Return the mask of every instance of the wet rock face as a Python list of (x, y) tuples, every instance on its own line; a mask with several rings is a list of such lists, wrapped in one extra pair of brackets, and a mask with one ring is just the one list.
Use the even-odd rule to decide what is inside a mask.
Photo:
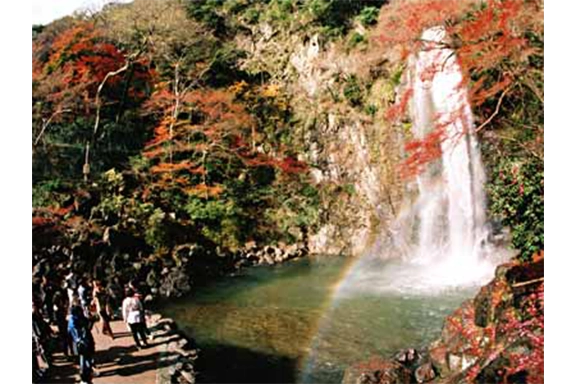
[(344, 384), (411, 384), (411, 374), (410, 370), (400, 363), (395, 361), (380, 359), (382, 360), (372, 360), (371, 362), (354, 366), (346, 370), (344, 378), (342, 382)]
[(417, 383), (424, 383), (428, 382), (432, 380), (436, 377), (436, 372), (435, 374), (434, 368), (431, 362), (427, 362), (416, 369), (414, 373), (414, 377)]
[(474, 305), (476, 309), (475, 314), (475, 324), (480, 327), (486, 327), (489, 322), (493, 321), (494, 317), (494, 309), (491, 305), (492, 289), (491, 291), (490, 286), (484, 286), (474, 300)]
[(409, 348), (409, 349), (401, 351), (395, 355), (395, 360), (404, 365), (411, 365), (418, 361), (420, 358), (420, 353), (416, 350), (412, 348)]
[(535, 279), (537, 279), (544, 276), (544, 262), (543, 257), (542, 259), (533, 263), (524, 264), (518, 265), (514, 265), (507, 269), (505, 273), (505, 277), (508, 283), (513, 285), (518, 283), (525, 282)]

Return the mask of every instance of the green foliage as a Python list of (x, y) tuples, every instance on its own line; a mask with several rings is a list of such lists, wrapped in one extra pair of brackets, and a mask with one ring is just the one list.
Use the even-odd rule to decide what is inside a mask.
[(156, 208), (148, 218), (145, 233), (146, 242), (156, 249), (159, 250), (166, 248), (167, 245), (169, 245), (171, 236), (168, 223), (169, 217), (160, 208)]
[(396, 86), (400, 85), (403, 73), (405, 68), (402, 66), (398, 66), (393, 72), (390, 77), (390, 80), (393, 86)]
[(373, 104), (368, 104), (370, 105), (366, 105), (365, 110), (365, 112), (369, 115), (373, 117), (375, 116), (378, 110), (378, 108), (377, 106)]
[(196, 197), (191, 197), (185, 208), (189, 215), (190, 219), (203, 224), (207, 224), (213, 222), (220, 222), (224, 217), (232, 215), (234, 211), (234, 207), (232, 201), (227, 201), (215, 199), (204, 199)]
[(520, 259), (530, 260), (533, 254), (544, 248), (544, 179), (543, 164), (537, 160), (526, 159), (522, 160), (505, 159), (493, 171), (492, 180), (487, 189), (490, 202), (490, 212), (493, 217), (499, 219), (503, 225), (510, 226), (512, 237), (512, 245), (520, 251)]
[(360, 15), (360, 19), (370, 23), (374, 22), (374, 12), (378, 13), (380, 6), (385, 3), (385, 0), (360, 0), (352, 1), (330, 0), (309, 0), (305, 5), (312, 16), (315, 22), (324, 27), (328, 36), (337, 36), (346, 32), (351, 26), (351, 22), (356, 15)]
[(343, 91), (345, 97), (352, 106), (358, 106), (362, 104), (363, 96), (363, 91), (358, 79), (355, 75), (351, 75), (346, 78)]
[(255, 24), (259, 21), (261, 13), (259, 9), (253, 8), (249, 8), (243, 15), (245, 19), (248, 24)]
[(273, 239), (286, 242), (303, 241), (306, 232), (317, 229), (319, 218), (320, 197), (318, 189), (302, 180), (295, 179), (290, 182), (285, 181), (276, 183), (270, 193), (275, 197), (275, 205), (266, 210), (267, 221), (274, 223), (274, 228), (276, 231), (267, 230), (267, 237)]
[(206, 75), (206, 83), (208, 86), (216, 88), (228, 86), (239, 80), (248, 79), (248, 74), (239, 68), (239, 62), (240, 60), (246, 57), (247, 53), (232, 46), (223, 46), (214, 53), (209, 71)]
[(62, 192), (66, 191), (64, 184), (60, 179), (55, 178), (34, 184), (32, 190), (32, 206), (37, 207), (58, 206), (63, 203), (63, 196)]
[(226, 31), (226, 23), (225, 19), (221, 14), (221, 9), (226, 0), (188, 0), (187, 9), (189, 15), (196, 20), (204, 23), (212, 29), (214, 30), (217, 35), (223, 35)]
[(223, 5), (223, 9), (225, 9), (227, 13), (228, 12), (233, 15), (236, 15), (243, 12), (244, 11), (252, 5), (252, 1), (248, 0), (227, 0)]
[(355, 188), (354, 184), (351, 184), (349, 183), (342, 186), (342, 190), (347, 194), (350, 195), (354, 195), (356, 191)]
[(380, 10), (377, 7), (373, 6), (369, 6), (364, 8), (363, 8), (358, 16), (357, 15), (357, 20), (359, 21), (366, 27), (376, 24)]
[(360, 33), (356, 32), (354, 32), (350, 37), (348, 40), (348, 45), (350, 48), (354, 48), (360, 44), (366, 42), (366, 39), (364, 35)]
[(480, 72), (483, 80), (483, 89), (495, 86), (513, 68), (520, 73), (504, 94), (487, 99), (474, 112), (485, 122), (495, 111), (499, 111), (481, 133), (483, 157), (491, 176), (487, 185), (490, 214), (501, 223), (510, 227), (513, 247), (519, 250), (521, 259), (528, 260), (537, 252), (544, 249), (544, 156), (543, 151), (544, 119), (543, 96), (543, 52), (542, 37), (528, 31), (528, 39), (532, 48), (530, 55), (526, 61), (508, 61), (502, 65)]

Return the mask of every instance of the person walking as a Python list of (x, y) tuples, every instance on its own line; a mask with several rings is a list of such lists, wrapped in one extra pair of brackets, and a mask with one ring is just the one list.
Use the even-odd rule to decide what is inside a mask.
[(60, 346), (66, 357), (72, 356), (74, 353), (73, 342), (70, 337), (68, 333), (67, 326), (67, 314), (69, 306), (66, 295), (63, 291), (57, 290), (54, 295), (53, 300), (55, 321), (57, 326), (58, 332), (58, 337), (60, 342)]
[(90, 287), (89, 278), (85, 275), (80, 281), (78, 288), (78, 298), (79, 296), (81, 306), (84, 312), (85, 317), (90, 318), (91, 313), (90, 309), (90, 305), (92, 301), (92, 296), (90, 291)]
[(107, 310), (108, 308), (108, 296), (105, 289), (100, 281), (94, 279), (93, 286), (93, 302), (96, 307), (96, 310), (99, 317), (102, 328), (102, 333), (109, 336), (114, 341), (114, 335), (110, 325), (110, 317)]
[(90, 322), (84, 315), (84, 311), (80, 305), (74, 304), (71, 308), (69, 321), (68, 324), (68, 331), (74, 343), (74, 346), (79, 357), (80, 372), (81, 384), (88, 384), (92, 382), (94, 363), (95, 343), (90, 328)]
[(147, 347), (148, 346), (146, 334), (144, 326), (143, 311), (143, 306), (140, 300), (134, 296), (134, 291), (129, 287), (126, 291), (126, 297), (123, 302), (122, 309), (123, 319), (130, 329), (136, 345), (138, 349), (142, 349), (142, 344)]

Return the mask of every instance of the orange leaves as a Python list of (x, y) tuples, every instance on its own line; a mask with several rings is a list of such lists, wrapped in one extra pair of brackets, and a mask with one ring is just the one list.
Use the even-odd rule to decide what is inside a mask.
[(191, 165), (190, 161), (186, 160), (181, 162), (173, 164), (171, 163), (161, 163), (155, 166), (151, 167), (150, 171), (153, 173), (174, 172), (190, 168), (192, 166)]
[(62, 222), (65, 216), (72, 212), (73, 208), (73, 205), (66, 207), (54, 207), (38, 208), (34, 209), (32, 220), (32, 225), (33, 229), (41, 227), (52, 226), (56, 225)]
[(284, 172), (290, 174), (295, 174), (304, 172), (308, 170), (308, 166), (306, 163), (297, 160), (291, 157), (285, 157), (285, 158), (277, 162), (277, 166)]
[(472, 87), (471, 92), (471, 97), (470, 101), (471, 105), (476, 106), (480, 106), (488, 99), (503, 91), (512, 84), (513, 80), (509, 77), (507, 77), (502, 80), (496, 83), (488, 88), (484, 87), (484, 80), (482, 79), (479, 80), (480, 85), (478, 87), (476, 84)]
[(272, 98), (277, 97), (280, 93), (280, 88), (278, 85), (274, 84), (270, 85), (268, 85), (263, 88), (262, 93), (263, 96)]
[[(143, 60), (134, 62), (130, 70), (115, 76), (106, 76), (126, 65), (128, 59), (112, 42), (106, 39), (103, 33), (90, 22), (76, 21), (54, 35), (41, 36), (34, 44), (33, 59), (34, 99), (45, 101), (42, 114), (49, 116), (59, 109), (71, 109), (74, 113), (60, 117), (75, 117), (80, 114), (91, 115), (96, 107), (95, 99), (98, 88), (106, 78), (106, 85), (101, 93), (102, 105), (109, 105), (122, 98), (121, 105), (126, 101), (139, 102), (146, 96), (147, 83), (151, 80), (153, 74), (147, 68)], [(130, 79), (130, 84), (126, 84), (126, 79)], [(124, 96), (129, 96), (125, 101)]]
[(544, 250), (542, 250), (539, 252), (534, 253), (532, 257), (532, 261), (535, 263), (540, 261), (544, 259)]
[(253, 119), (242, 104), (233, 101), (234, 95), (224, 90), (212, 90), (200, 91), (201, 90), (186, 94), (184, 101), (202, 112), (205, 119), (205, 124), (211, 125), (214, 132), (234, 131), (238, 133), (251, 127), (254, 123)]
[[(248, 112), (245, 102), (230, 90), (188, 90), (176, 95), (167, 82), (158, 86), (152, 100), (145, 106), (149, 111), (161, 117), (154, 133), (154, 138), (146, 144), (144, 155), (151, 161), (149, 172), (155, 192), (159, 192), (168, 190), (186, 196), (198, 196), (203, 198), (218, 197), (225, 191), (221, 180), (234, 179), (241, 174), (247, 174), (247, 168), (267, 167), (275, 168), (288, 175), (305, 172), (308, 168), (306, 164), (290, 156), (272, 155), (265, 153), (261, 144), (262, 134), (258, 132), (255, 118)], [(239, 82), (235, 87), (237, 92), (241, 92), (245, 85)], [(270, 98), (276, 92), (276, 88), (267, 88)], [(153, 194), (149, 188), (145, 194), (147, 199)], [(177, 107), (178, 117), (173, 116)]]
[(178, 163), (159, 163), (158, 165), (151, 167), (150, 171), (153, 173), (158, 173), (173, 172), (186, 171), (192, 174), (201, 175), (206, 173), (204, 166), (197, 166), (189, 160), (185, 160)]
[(96, 29), (92, 23), (83, 22), (65, 31), (57, 36), (51, 47), (51, 54), (46, 66), (51, 71), (58, 70), (67, 72), (69, 76), (67, 78), (68, 85), (74, 85), (83, 82), (94, 84), (102, 81), (108, 72), (115, 70), (123, 64), (125, 60), (124, 56), (113, 44), (105, 42), (100, 32)]
[(445, 21), (452, 19), (456, 16), (461, 14), (470, 0), (430, 0), (426, 1), (413, 1), (401, 2), (383, 7), (381, 13), (379, 25), (381, 43), (386, 47), (399, 47), (404, 53), (404, 58), (408, 54), (414, 52), (419, 49), (420, 44), (420, 36), (423, 30), (432, 26), (444, 24)]
[[(479, 78), (487, 70), (498, 67), (504, 63), (508, 66), (512, 62), (523, 62), (525, 55), (532, 51), (523, 34), (535, 28), (534, 22), (540, 15), (538, 7), (534, 4), (520, 0), (492, 0), (484, 7), (474, 11), (470, 18), (454, 24), (449, 30), (450, 34), (456, 37), (460, 42), (457, 52), (460, 64), (464, 72), (471, 78), (474, 74)], [(493, 90), (484, 95), (477, 95), (472, 93), (471, 97), (478, 105), (498, 92), (498, 90)], [(511, 82), (510, 76), (501, 80), (501, 82)], [(498, 85), (500, 91), (509, 84)]]
[(225, 189), (220, 185), (211, 186), (201, 183), (191, 187), (187, 188), (185, 191), (187, 194), (192, 195), (208, 197), (216, 197), (220, 195)]
[(159, 113), (164, 114), (172, 108), (175, 100), (175, 95), (167, 88), (167, 84), (161, 83), (156, 85), (156, 90), (152, 94), (150, 98), (144, 104), (144, 109), (149, 112), (154, 114)]
[(400, 98), (399, 102), (393, 105), (387, 110), (386, 115), (387, 120), (395, 120), (399, 118), (405, 114), (408, 103), (411, 99), (413, 95), (413, 89), (408, 87), (404, 92)]
[[(166, 116), (154, 130), (154, 137), (151, 141), (146, 144), (146, 149), (152, 148), (167, 141), (170, 135), (169, 128), (171, 118)], [(156, 150), (144, 152), (147, 157), (154, 157), (160, 152), (156, 152), (158, 151), (162, 152), (161, 148)]]
[(415, 176), (421, 172), (427, 164), (441, 157), (442, 153), (441, 144), (446, 138), (445, 130), (441, 127), (437, 127), (423, 139), (416, 139), (409, 142), (405, 145), (405, 150), (410, 153), (409, 155), (401, 165), (400, 170), (401, 176), (404, 178), (410, 178)]
[(52, 217), (34, 216), (32, 218), (32, 225), (33, 229), (49, 226), (55, 225), (58, 221), (56, 219)]
[(234, 83), (233, 85), (228, 88), (228, 91), (235, 95), (239, 95), (245, 92), (248, 87), (249, 87), (247, 83), (243, 80), (242, 81)]

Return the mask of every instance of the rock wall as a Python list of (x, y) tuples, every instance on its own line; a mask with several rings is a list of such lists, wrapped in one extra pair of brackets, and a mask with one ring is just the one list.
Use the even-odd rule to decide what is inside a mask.
[[(306, 154), (303, 158), (311, 165), (313, 182), (321, 189), (321, 221), (318, 230), (309, 237), (308, 247), (311, 253), (359, 255), (395, 215), (403, 193), (403, 182), (398, 178), (397, 165), (402, 155), (403, 129), (387, 123), (383, 113), (394, 102), (396, 95), (390, 72), (394, 66), (387, 58), (373, 57), (362, 51), (348, 51), (343, 41), (326, 42), (322, 35), (292, 25), (280, 27), (262, 24), (253, 28), (249, 36), (238, 38), (237, 44), (250, 53), (243, 66), (250, 71), (264, 71), (288, 93), (298, 124), (294, 135)], [(356, 93), (363, 101), (357, 105), (346, 98), (347, 82), (358, 81)]]

